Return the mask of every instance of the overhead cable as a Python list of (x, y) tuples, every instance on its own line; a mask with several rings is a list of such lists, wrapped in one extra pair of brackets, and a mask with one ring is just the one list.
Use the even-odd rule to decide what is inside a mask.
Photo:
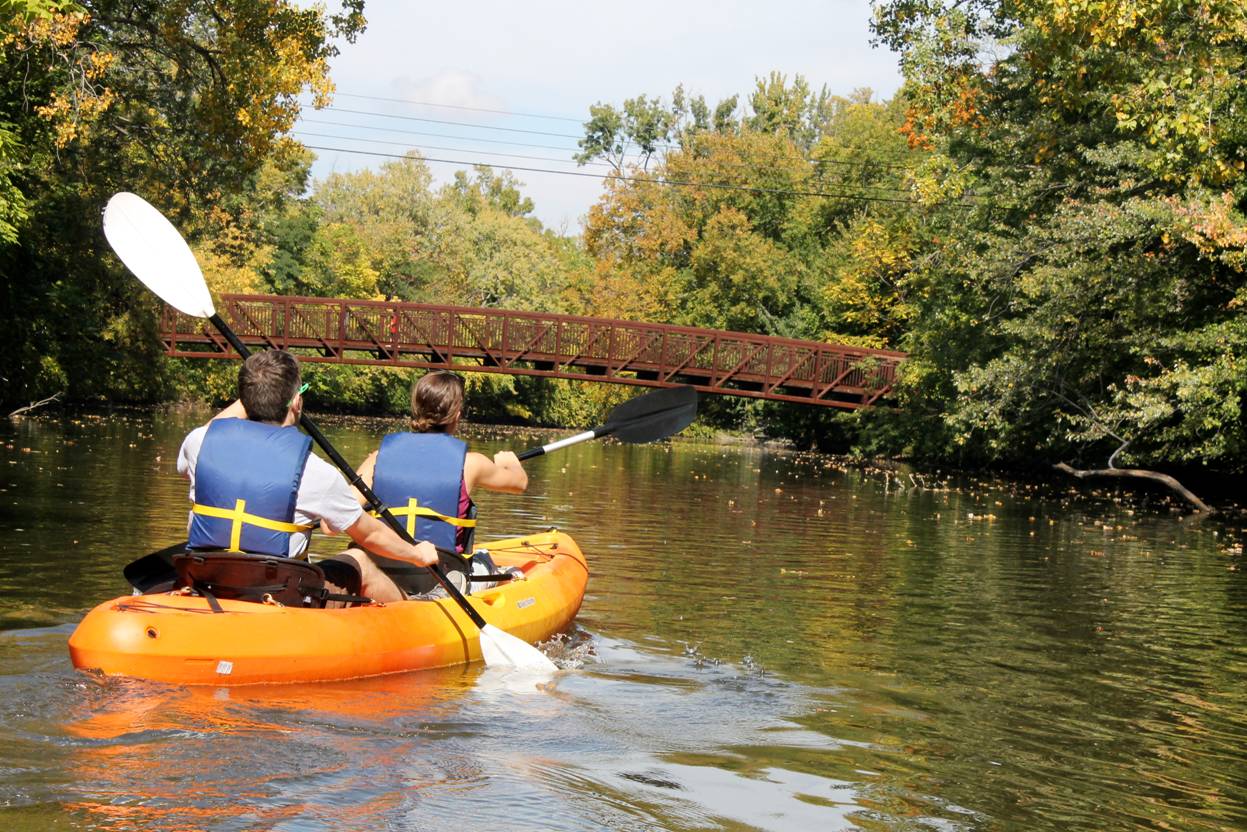
[[(402, 115), (335, 107), (331, 105), (320, 109), (329, 111), (382, 118), (386, 118), (463, 127), (474, 129), (501, 131), (560, 138), (566, 138), (581, 141), (584, 134), (566, 134), (479, 124), (467, 122)], [(854, 167), (871, 165), (886, 168), (908, 170), (909, 165), (879, 161), (852, 161), (836, 159), (824, 159), (803, 155), (801, 159), (816, 164), (829, 164)], [(686, 150), (682, 145), (662, 142), (654, 143), (655, 149), (674, 150)], [(572, 148), (551, 148), (549, 149), (572, 149)]]
[[(755, 186), (667, 179), (659, 177), (650, 178), (617, 174), (603, 174), (575, 171), (568, 171), (503, 164), (493, 164), (481, 161), (445, 159), (419, 156), (419, 161), (459, 165), (481, 166), (515, 171), (543, 173), (605, 180), (609, 179), (656, 184), (675, 187), (703, 188), (773, 194), (789, 196), (803, 196), (860, 201), (906, 204), (914, 204), (914, 200), (844, 193), (761, 187)], [(312, 145), (305, 145), (308, 149), (398, 159), (411, 159), (408, 155)]]
[[(485, 138), (412, 130), (395, 127), (383, 127), (330, 120), (302, 117), (301, 121), (307, 123), (372, 131), (400, 135), (411, 135), (447, 139), (458, 141), (493, 144), (573, 152), (572, 148), (544, 144)], [(439, 147), (434, 149), (444, 150), (485, 152), (493, 155), (514, 156), (518, 158), (518, 154), (505, 154), (471, 148), (449, 148)], [(861, 185), (874, 190), (900, 192), (908, 192), (904, 189), (889, 187), (884, 185)], [(753, 170), (758, 168), (743, 161), (731, 163), (734, 168), (746, 168)], [(837, 162), (833, 160), (825, 160), (829, 163), (847, 165), (856, 167), (867, 163)], [(407, 144), (359, 138), (351, 141), (373, 141), (384, 144)], [(585, 162), (589, 164), (615, 166), (604, 162)], [(327, 138), (348, 138), (346, 137), (317, 134)], [(636, 153), (635, 158), (640, 159), (642, 154)], [(882, 165), (886, 167), (904, 167), (896, 166)], [(823, 161), (813, 161), (817, 165)]]
[(479, 112), (528, 118), (565, 121), (582, 124), (585, 119), (565, 116), (517, 112), (507, 110), (430, 102), (342, 92), (338, 91), (333, 94), (340, 97), (408, 104), (418, 106), (451, 109), (475, 112)]
[(301, 121), (310, 123), (400, 134), (407, 135), (417, 135), (438, 138), (513, 146), (558, 150), (569, 152), (575, 152), (576, 148), (561, 147), (552, 145), (473, 137), (402, 129), (395, 127), (382, 127), (302, 117)]
[[(427, 150), (482, 153), (488, 156), (493, 156), (559, 163), (613, 168), (618, 171), (620, 167), (606, 162), (591, 162), (580, 163), (575, 160), (517, 154), (471, 148), (426, 145), (409, 142), (382, 140), (313, 132), (297, 129), (292, 132), (297, 135), (339, 140), (406, 147), (420, 152), (423, 159)], [(909, 189), (874, 185), (852, 185), (860, 193), (871, 192), (894, 193), (910, 193)]]
[[(415, 145), (411, 142), (391, 141), (376, 139), (355, 137), (306, 131), (295, 128), (294, 133), (300, 135), (313, 137), (408, 147), (424, 150), (433, 150), (457, 152), (463, 152), (469, 148), (426, 145)], [(552, 157), (527, 155), (485, 150), (474, 150), (487, 155), (538, 161), (571, 164), (582, 164), (572, 159), (561, 159)], [(609, 162), (584, 162), (583, 164), (601, 167), (613, 167)]]
[(567, 138), (579, 140), (581, 135), (565, 134), (519, 128), (514, 128), (491, 125), (474, 124), (467, 122), (454, 121), (396, 114), (381, 113), (328, 106), (322, 109), (330, 111), (378, 117), (437, 124), (471, 127), (477, 129), (500, 131), (552, 137)]

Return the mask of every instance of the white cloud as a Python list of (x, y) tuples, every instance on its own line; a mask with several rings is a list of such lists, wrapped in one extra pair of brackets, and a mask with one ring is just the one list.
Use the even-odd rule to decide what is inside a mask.
[(476, 74), (460, 70), (446, 70), (429, 77), (414, 80), (405, 76), (397, 77), (389, 82), (389, 91), (393, 97), (454, 107), (467, 107), (489, 109), (505, 109), (505, 101), (500, 97), (485, 91), (482, 87), (482, 79)]

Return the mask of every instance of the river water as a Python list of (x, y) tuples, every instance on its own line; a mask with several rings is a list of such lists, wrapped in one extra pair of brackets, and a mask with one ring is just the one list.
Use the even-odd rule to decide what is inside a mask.
[[(556, 526), (576, 537), (592, 568), (588, 594), (573, 630), (545, 648), (566, 670), (539, 687), (480, 666), (331, 684), (222, 689), (172, 687), (82, 675), (70, 665), (65, 641), (87, 608), (127, 591), (119, 571), (131, 558), (176, 541), (185, 523), (186, 487), (173, 468), (180, 439), (196, 422), (188, 415), (113, 415), (0, 421), (0, 829), (219, 830), (385, 829), (406, 830), (1239, 830), (1247, 828), (1247, 576), (1243, 570), (1241, 518), (1191, 522), (1160, 499), (1121, 498), (1058, 485), (1039, 487), (852, 468), (828, 457), (690, 443), (643, 447), (590, 442), (529, 463), (532, 486), (524, 496), (483, 495), (478, 541)], [(348, 459), (362, 459), (386, 425), (354, 422), (328, 425), (326, 432)], [(540, 444), (545, 435), (477, 430), (473, 447), (486, 451)], [(336, 541), (321, 537), (316, 551), (333, 553)]]

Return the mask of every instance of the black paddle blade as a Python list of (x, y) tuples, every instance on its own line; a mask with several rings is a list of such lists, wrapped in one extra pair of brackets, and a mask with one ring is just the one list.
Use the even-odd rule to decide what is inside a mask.
[(127, 581), (141, 593), (147, 593), (171, 587), (176, 577), (176, 571), (172, 559), (174, 555), (186, 552), (186, 543), (179, 543), (137, 559), (124, 567), (123, 574)]
[(678, 433), (694, 421), (697, 413), (698, 392), (691, 385), (672, 388), (663, 388), (632, 399), (616, 407), (609, 415), (604, 427), (608, 429), (608, 434), (625, 443), (638, 444), (656, 441)]

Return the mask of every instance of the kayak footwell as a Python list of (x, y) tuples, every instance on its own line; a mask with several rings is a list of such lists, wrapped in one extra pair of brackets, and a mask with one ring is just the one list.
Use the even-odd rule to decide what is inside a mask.
[[(192, 685), (235, 685), (339, 680), (468, 663), (482, 659), (476, 627), (453, 600), (417, 601), (329, 610), (286, 607), (221, 599), (221, 612), (214, 612), (203, 597), (175, 594), (124, 596), (99, 605), (85, 616), (68, 641), (71, 658), (77, 668), (113, 675)], [(548, 638), (566, 627), (578, 613), (588, 579), (588, 566), (575, 541), (564, 533), (554, 531), (484, 544), (499, 568), (519, 567), (527, 577), (468, 597), (487, 622), (531, 644)]]

